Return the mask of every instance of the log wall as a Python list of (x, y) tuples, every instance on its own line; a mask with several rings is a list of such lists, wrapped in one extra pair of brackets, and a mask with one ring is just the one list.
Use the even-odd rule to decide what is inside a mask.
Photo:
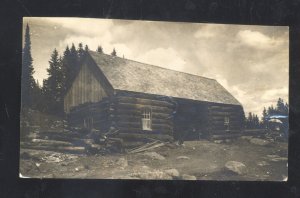
[(71, 109), (69, 113), (67, 118), (70, 125), (74, 127), (75, 126), (76, 127), (85, 128), (84, 124), (84, 120), (87, 120), (88, 118), (92, 119), (92, 124), (89, 128), (94, 128), (99, 130), (103, 132), (107, 132), (111, 126), (111, 121), (109, 116), (110, 108), (110, 101), (107, 97), (101, 101), (96, 103), (87, 103), (83, 104)]
[[(120, 133), (132, 133), (139, 134), (143, 133), (167, 135), (173, 136), (173, 120), (174, 104), (170, 101), (163, 100), (159, 98), (139, 95), (131, 95), (117, 94), (111, 104), (110, 118), (112, 122), (112, 126), (118, 129)], [(147, 131), (142, 129), (142, 123), (143, 113), (145, 109), (151, 109), (152, 124), (151, 125), (151, 131)]]
[[(235, 105), (215, 104), (211, 104), (208, 108), (209, 122), (209, 127), (210, 135), (219, 135), (229, 133), (241, 133), (243, 130), (244, 114), (243, 109), (241, 106)], [(225, 125), (225, 117), (229, 117), (229, 126)]]

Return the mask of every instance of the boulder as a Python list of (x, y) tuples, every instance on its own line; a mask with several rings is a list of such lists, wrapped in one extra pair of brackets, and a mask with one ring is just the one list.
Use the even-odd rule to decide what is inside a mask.
[(261, 145), (259, 146), (264, 146), (269, 144), (271, 143), (267, 140), (262, 139), (258, 138), (251, 138), (250, 141), (252, 144)]
[(175, 159), (185, 160), (189, 160), (190, 158), (186, 156), (179, 156)]
[(158, 160), (165, 160), (165, 157), (161, 155), (156, 152), (147, 152), (142, 155), (144, 155), (150, 157), (151, 159)]
[(245, 174), (247, 172), (246, 167), (247, 166), (242, 163), (237, 161), (228, 161), (227, 163), (226, 161), (225, 167), (226, 169), (235, 173), (239, 175)]
[(197, 178), (195, 176), (191, 175), (183, 174), (181, 178), (181, 179), (186, 180), (197, 180)]
[(174, 178), (175, 176), (175, 178), (179, 177), (179, 173), (177, 169), (171, 168), (173, 169), (169, 169), (165, 170), (165, 173), (173, 177)]

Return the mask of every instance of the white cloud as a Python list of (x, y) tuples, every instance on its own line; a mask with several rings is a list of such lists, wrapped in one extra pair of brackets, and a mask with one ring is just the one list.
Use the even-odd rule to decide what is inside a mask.
[(154, 49), (147, 52), (141, 56), (140, 56), (135, 59), (141, 62), (148, 63), (154, 65), (161, 66), (166, 68), (175, 70), (180, 71), (184, 71), (185, 67), (185, 62), (174, 49), (170, 48), (164, 49), (166, 48), (156, 48), (158, 49)]
[(224, 25), (216, 24), (207, 24), (205, 25), (201, 25), (203, 26), (200, 28), (194, 33), (194, 37), (197, 38), (202, 38), (207, 39), (212, 38), (218, 36), (219, 36), (218, 33), (219, 32), (223, 30), (224, 30)]
[(262, 49), (268, 49), (275, 48), (282, 44), (283, 44), (283, 40), (274, 38), (266, 35), (258, 31), (244, 30), (242, 30), (237, 33), (237, 39), (243, 44), (250, 47)]
[(73, 31), (78, 33), (82, 35), (86, 35), (94, 37), (95, 36), (101, 35), (107, 31), (109, 29), (113, 27), (113, 20), (109, 19), (101, 19), (81, 18), (68, 18), (54, 17), (50, 17), (48, 18), (44, 18), (45, 20), (56, 24)]

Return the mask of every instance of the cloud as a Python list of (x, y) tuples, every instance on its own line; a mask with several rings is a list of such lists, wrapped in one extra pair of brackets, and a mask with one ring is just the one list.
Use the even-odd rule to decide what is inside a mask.
[(241, 43), (245, 45), (253, 48), (266, 49), (270, 49), (275, 48), (282, 44), (284, 42), (280, 39), (276, 39), (263, 34), (263, 33), (256, 31), (246, 30), (242, 30), (237, 33), (237, 38)]
[(154, 65), (161, 66), (166, 68), (175, 70), (180, 71), (185, 71), (185, 62), (174, 49), (170, 48), (156, 48), (158, 49), (154, 49), (147, 52), (141, 56), (137, 57), (137, 60), (141, 62), (148, 63)]

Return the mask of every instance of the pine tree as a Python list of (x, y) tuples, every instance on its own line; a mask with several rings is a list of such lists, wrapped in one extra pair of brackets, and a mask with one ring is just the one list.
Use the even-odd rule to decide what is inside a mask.
[(89, 49), (88, 45), (85, 45), (85, 50), (84, 48), (85, 51), (85, 55), (89, 50)]
[(102, 54), (103, 52), (103, 48), (100, 46), (97, 47), (97, 52)]
[(267, 118), (268, 116), (266, 108), (264, 107), (262, 114), (262, 125), (265, 129), (267, 126)]
[(31, 54), (31, 48), (30, 29), (28, 23), (26, 26), (24, 44), (23, 52), (22, 57), (22, 80), (21, 89), (22, 103), (22, 107), (32, 107), (32, 98), (31, 100), (33, 90), (36, 85), (33, 77), (34, 71), (33, 65), (32, 64), (33, 60)]
[(78, 60), (79, 64), (81, 63), (84, 57), (85, 53), (85, 52), (83, 48), (83, 44), (81, 43), (79, 43), (77, 52), (78, 56)]
[(117, 56), (117, 52), (116, 52), (115, 48), (114, 48), (111, 54), (113, 56)]
[(70, 85), (73, 79), (74, 79), (77, 72), (79, 68), (79, 60), (77, 51), (74, 45), (73, 43), (70, 49), (69, 63), (68, 61), (68, 63), (70, 68), (69, 72), (71, 72), (67, 75), (70, 76), (66, 79), (68, 79), (67, 84)]
[(72, 69), (71, 63), (72, 61), (71, 52), (68, 45), (63, 53), (62, 64), (63, 81), (64, 92), (68, 87), (69, 87), (71, 83)]
[(279, 98), (277, 102), (277, 104), (276, 109), (278, 114), (285, 114), (285, 105), (283, 99)]
[(44, 83), (44, 91), (47, 101), (45, 101), (47, 104), (47, 111), (50, 113), (55, 114), (59, 114), (59, 115), (63, 113), (63, 92), (64, 88), (63, 86), (64, 78), (62, 70), (62, 60), (61, 56), (60, 58), (56, 49), (55, 48), (52, 54), (49, 63), (49, 67), (47, 70), (48, 74), (48, 78), (47, 79)]

